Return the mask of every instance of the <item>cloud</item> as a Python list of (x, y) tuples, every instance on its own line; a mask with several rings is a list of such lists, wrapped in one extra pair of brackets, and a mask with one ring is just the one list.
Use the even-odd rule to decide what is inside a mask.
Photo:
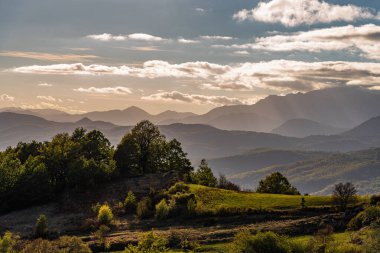
[(204, 35), (206, 36), (202, 36), (199, 38), (206, 40), (231, 40), (235, 38), (233, 37), (225, 36), (209, 35)]
[(380, 63), (370, 62), (354, 62), (338, 61), (312, 62), (281, 60), (277, 60), (265, 62), (250, 62), (226, 65), (204, 62), (187, 62), (178, 64), (174, 64), (164, 61), (155, 60), (145, 62), (141, 67), (131, 66), (125, 66), (85, 65), (81, 63), (73, 64), (63, 64), (40, 66), (27, 66), (13, 69), (14, 72), (25, 73), (43, 74), (100, 75), (121, 75), (134, 77), (151, 79), (158, 78), (177, 78), (194, 80), (193, 82), (199, 85), (201, 83), (203, 88), (212, 89), (235, 90), (253, 90), (257, 88), (263, 88), (275, 90), (283, 92), (300, 91), (306, 91), (334, 86), (345, 85), (373, 85), (380, 78)]
[(238, 51), (234, 51), (235, 56), (236, 55), (245, 56), (251, 55), (250, 54), (248, 51), (244, 50), (240, 50)]
[(38, 60), (51, 61), (71, 61), (69, 62), (76, 61), (87, 61), (89, 60), (98, 58), (97, 56), (93, 55), (88, 55), (66, 54), (56, 54), (37, 52), (12, 51), (0, 51), (0, 56), (10, 57), (21, 58), (26, 58)]
[(4, 101), (11, 102), (15, 100), (15, 97), (5, 94), (1, 94), (3, 95), (0, 95), (0, 101)]
[(113, 94), (122, 95), (131, 94), (132, 92), (129, 88), (121, 86), (116, 86), (118, 87), (107, 87), (99, 88), (93, 87), (85, 88), (79, 87), (81, 88), (74, 89), (74, 91), (79, 92), (85, 93), (100, 94)]
[(147, 100), (170, 101), (182, 102), (186, 103), (205, 104), (210, 104), (219, 106), (224, 105), (252, 104), (258, 101), (256, 98), (252, 99), (246, 99), (234, 98), (223, 96), (215, 96), (199, 95), (187, 94), (176, 91), (172, 91), (170, 92), (162, 92), (143, 97), (141, 99)]
[(102, 34), (95, 34), (86, 36), (86, 37), (94, 40), (105, 41), (121, 41), (130, 40), (149, 41), (165, 41), (166, 39), (148, 34), (142, 33), (135, 33), (127, 35), (113, 35), (108, 33), (104, 33)]
[(197, 40), (192, 40), (181, 38), (177, 40), (179, 41), (177, 42), (184, 44), (195, 44), (201, 42)]
[(310, 25), (318, 23), (328, 23), (336, 21), (344, 21), (348, 22), (360, 19), (370, 19), (375, 18), (375, 14), (369, 9), (356, 6), (351, 4), (345, 5), (340, 5), (332, 4), (319, 0), (272, 0), (268, 2), (260, 2), (256, 8), (250, 10), (244, 9), (234, 14), (233, 19), (240, 21), (249, 20), (254, 21), (252, 20), (268, 23), (280, 23), (285, 26), (292, 27), (302, 25)]
[(369, 24), (357, 27), (351, 25), (345, 26), (311, 30), (311, 31), (293, 33), (291, 34), (279, 35), (257, 38), (254, 43), (227, 46), (225, 45), (217, 45), (221, 47), (239, 49), (248, 49), (274, 51), (304, 51), (315, 52), (326, 51), (349, 50), (354, 50), (359, 51), (361, 55), (369, 59), (380, 59), (380, 26), (372, 24)]
[(195, 8), (196, 11), (201, 13), (205, 12), (205, 9), (201, 8), (197, 7), (199, 8)]
[(36, 86), (43, 87), (52, 87), (53, 85), (49, 83), (40, 83)]
[(51, 97), (53, 96), (37, 96), (37, 99), (44, 100), (50, 102), (57, 102), (61, 103), (63, 102), (62, 99)]

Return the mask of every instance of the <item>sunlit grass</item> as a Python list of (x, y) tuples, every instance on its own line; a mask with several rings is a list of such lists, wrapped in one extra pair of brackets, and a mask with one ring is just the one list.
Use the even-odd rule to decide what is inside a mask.
[(290, 195), (270, 194), (252, 193), (238, 192), (206, 187), (198, 185), (190, 185), (190, 191), (195, 194), (198, 202), (205, 209), (216, 209), (224, 207), (225, 208), (248, 208), (260, 210), (260, 209), (271, 210), (279, 210), (299, 208), (301, 207), (301, 199), (305, 197), (305, 207), (314, 207), (331, 206), (331, 196), (298, 196)]

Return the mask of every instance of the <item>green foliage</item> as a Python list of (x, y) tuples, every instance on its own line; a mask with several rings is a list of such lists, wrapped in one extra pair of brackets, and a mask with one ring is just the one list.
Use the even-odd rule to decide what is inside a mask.
[(3, 235), (3, 237), (0, 236), (0, 253), (15, 253), (17, 252), (15, 248), (17, 242), (17, 238), (14, 237), (12, 233), (8, 231)]
[(171, 209), (170, 211), (170, 207), (167, 203), (166, 199), (162, 199), (155, 207), (155, 216), (156, 218), (161, 220), (166, 218), (169, 216)]
[[(190, 192), (196, 196), (197, 204), (197, 210), (200, 212), (215, 212), (222, 208), (234, 208), (242, 210), (273, 210), (292, 209), (299, 208), (300, 204), (300, 197), (295, 195), (268, 194), (258, 193), (239, 192), (220, 189), (201, 186), (199, 185), (190, 185)], [(331, 206), (331, 196), (304, 196), (307, 207)]]
[(168, 239), (162, 236), (158, 235), (153, 232), (147, 232), (149, 233), (144, 233), (139, 236), (139, 241), (137, 246), (132, 245), (128, 245), (128, 246), (124, 251), (124, 253), (155, 253), (168, 252)]
[(99, 223), (100, 224), (104, 225), (108, 225), (112, 223), (114, 217), (111, 208), (106, 204), (105, 204), (101, 206), (98, 213), (97, 219)]
[(34, 236), (38, 238), (43, 238), (47, 236), (48, 234), (48, 220), (46, 216), (44, 215), (40, 215), (37, 220), (35, 226)]
[(365, 226), (369, 226), (370, 225), (374, 222), (380, 221), (380, 207), (378, 206), (370, 206), (358, 214), (353, 218), (351, 220), (348, 225), (349, 228), (353, 230), (357, 230)]
[(153, 215), (152, 208), (152, 203), (150, 198), (149, 197), (145, 197), (139, 201), (137, 205), (136, 212), (137, 216), (141, 219), (143, 219), (151, 217)]
[(204, 159), (203, 158), (197, 170), (193, 173), (192, 174), (192, 181), (197, 184), (205, 186), (214, 187), (216, 187), (218, 182), (211, 169), (208, 165), (206, 160)]
[(133, 192), (131, 191), (129, 191), (126, 198), (125, 197), (124, 204), (124, 208), (127, 214), (128, 213), (132, 213), (136, 211), (136, 208), (137, 200)]
[(370, 198), (370, 203), (371, 205), (375, 205), (379, 204), (380, 200), (380, 195), (372, 195)]
[(133, 176), (157, 172), (178, 171), (182, 174), (188, 174), (192, 169), (190, 161), (187, 158), (181, 147), (181, 144), (175, 139), (168, 142), (164, 136), (159, 132), (158, 127), (148, 121), (141, 121), (132, 129), (130, 133), (126, 134), (121, 141), (116, 150), (114, 157), (118, 168), (121, 173)]
[(355, 187), (352, 183), (348, 182), (346, 183), (339, 183), (334, 186), (334, 188), (332, 198), (333, 203), (336, 205), (343, 211), (346, 209), (349, 204), (351, 204), (355, 203), (357, 199), (356, 197), (357, 191)]
[(169, 194), (184, 193), (188, 192), (190, 188), (189, 188), (188, 184), (187, 186), (184, 182), (177, 182), (177, 183), (169, 188), (168, 192)]
[(9, 148), (0, 154), (0, 212), (28, 206), (32, 204), (37, 204), (50, 201), (65, 190), (80, 190), (95, 186), (99, 183), (109, 180), (116, 172), (116, 167), (115, 163), (112, 159), (114, 151), (110, 143), (101, 132), (95, 130), (87, 133), (84, 129), (78, 128), (71, 135), (67, 134), (57, 134), (50, 142), (40, 143), (35, 142), (27, 143), (20, 143), (14, 148)]
[(237, 234), (230, 248), (230, 253), (286, 253), (299, 252), (299, 247), (293, 246), (289, 239), (289, 238), (276, 234), (272, 232), (259, 232), (253, 236), (248, 231), (244, 231)]
[(218, 182), (218, 183), (217, 187), (221, 189), (232, 190), (236, 191), (240, 191), (241, 189), (239, 185), (235, 184), (228, 180), (227, 179), (224, 175), (220, 175)]
[(259, 193), (284, 194), (289, 195), (298, 195), (300, 194), (298, 190), (290, 184), (286, 177), (284, 177), (281, 173), (277, 172), (275, 172), (268, 176), (264, 179), (259, 182), (259, 185), (256, 191)]
[(91, 253), (91, 250), (80, 238), (76, 237), (63, 236), (58, 239), (59, 240), (51, 241), (41, 239), (37, 239), (29, 242), (18, 252), (25, 253)]
[(380, 229), (378, 228), (373, 229), (375, 230), (370, 231), (366, 239), (365, 240), (365, 253), (376, 253), (380, 252)]

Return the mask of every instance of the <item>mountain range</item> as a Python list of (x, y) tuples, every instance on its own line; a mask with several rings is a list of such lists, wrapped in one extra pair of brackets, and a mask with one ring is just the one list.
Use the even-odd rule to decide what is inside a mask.
[(304, 137), (310, 135), (333, 135), (354, 127), (369, 119), (380, 115), (380, 92), (357, 87), (340, 87), (313, 91), (306, 93), (289, 94), (284, 96), (269, 96), (252, 105), (235, 105), (218, 107), (202, 115), (186, 112), (166, 111), (157, 115), (153, 115), (137, 107), (133, 106), (123, 110), (114, 110), (99, 112), (90, 112), (83, 114), (72, 114), (50, 109), (25, 110), (18, 108), (4, 108), (0, 110), (9, 112), (22, 113), (42, 117), (48, 120), (59, 122), (76, 122), (84, 117), (94, 121), (104, 121), (123, 126), (131, 126), (142, 120), (147, 119), (156, 124), (167, 125), (176, 123), (191, 124), (201, 124), (213, 126), (220, 129), (231, 130), (251, 131), (273, 133), (295, 137)]

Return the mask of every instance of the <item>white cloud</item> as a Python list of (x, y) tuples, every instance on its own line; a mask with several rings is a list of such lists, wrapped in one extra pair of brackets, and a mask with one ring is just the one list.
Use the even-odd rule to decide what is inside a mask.
[(233, 18), (239, 21), (250, 20), (254, 20), (267, 23), (280, 23), (286, 26), (292, 27), (305, 24), (310, 25), (318, 23), (328, 23), (336, 21), (344, 21), (348, 22), (360, 19), (364, 19), (375, 18), (375, 16), (371, 10), (350, 4), (346, 5), (341, 5), (331, 4), (321, 0), (272, 0), (268, 2), (260, 2), (256, 8), (250, 10), (244, 9), (234, 14)]
[(304, 51), (315, 52), (326, 51), (349, 50), (355, 50), (361, 53), (362, 56), (371, 59), (380, 59), (380, 26), (372, 24), (369, 24), (357, 27), (351, 25), (345, 26), (311, 30), (311, 31), (292, 33), (293, 34), (278, 35), (258, 38), (252, 43), (237, 45), (216, 45), (213, 47), (219, 47), (239, 49), (248, 49), (274, 51)]
[(229, 36), (225, 36), (209, 35), (204, 35), (206, 36), (202, 36), (199, 38), (206, 40), (231, 40), (235, 38)]
[(234, 98), (223, 96), (213, 96), (201, 95), (187, 94), (176, 91), (172, 91), (170, 92), (162, 92), (143, 97), (141, 99), (148, 100), (171, 101), (183, 102), (185, 103), (206, 104), (210, 104), (219, 106), (224, 105), (250, 104), (257, 102), (257, 98), (250, 99), (246, 99)]
[(201, 8), (200, 9), (199, 7), (195, 9), (196, 11), (201, 13), (205, 12), (205, 9)]
[(104, 33), (102, 34), (95, 34), (86, 36), (86, 37), (94, 40), (105, 41), (120, 41), (131, 40), (150, 41), (165, 41), (165, 39), (157, 36), (149, 35), (151, 34), (139, 33), (135, 33), (127, 35), (113, 35), (108, 33)]
[(64, 106), (48, 102), (43, 102), (36, 104), (32, 105), (28, 104), (22, 104), (20, 107), (20, 108), (25, 109), (52, 109), (62, 111), (69, 113), (78, 114), (86, 113), (86, 111), (80, 110), (75, 107), (76, 106)]
[(3, 94), (1, 95), (0, 96), (0, 101), (4, 101), (11, 102), (15, 100), (15, 97), (11, 96), (7, 94)]
[(38, 86), (41, 87), (52, 87), (53, 85), (49, 83), (39, 83)]
[(242, 56), (247, 56), (251, 54), (247, 51), (245, 50), (238, 50), (240, 51), (235, 51), (234, 54)]
[(181, 38), (177, 40), (179, 41), (177, 42), (184, 44), (195, 44), (201, 42), (197, 40), (192, 40)]
[(118, 87), (105, 87), (99, 88), (93, 87), (85, 88), (79, 87), (81, 88), (74, 89), (74, 91), (85, 93), (102, 94), (113, 94), (122, 95), (131, 94), (132, 92), (129, 88), (121, 86), (116, 86)]
[(98, 57), (94, 55), (90, 55), (68, 54), (47, 53), (39, 52), (17, 51), (0, 51), (0, 56), (19, 58), (25, 58), (37, 60), (48, 61), (67, 61), (71, 62), (80, 61), (89, 61), (89, 60), (98, 58)]
[(56, 98), (52, 96), (37, 96), (38, 99), (43, 100), (50, 102), (57, 102), (61, 103), (63, 102), (62, 99)]
[[(178, 64), (174, 64), (164, 61), (155, 60), (145, 62), (141, 67), (131, 66), (115, 66), (72, 64), (65, 64), (41, 66), (29, 66), (12, 69), (14, 72), (25, 73), (43, 74), (106, 75), (122, 75), (134, 77), (153, 79), (154, 78), (170, 78), (193, 79), (195, 84), (203, 83), (204, 88), (214, 89), (235, 90), (252, 90), (258, 88), (274, 89), (280, 91), (305, 91), (332, 86), (360, 83), (364, 84), (367, 82), (373, 83), (375, 78), (380, 77), (380, 63), (370, 62), (348, 62), (342, 61), (310, 62), (281, 60), (277, 60), (266, 62), (250, 62), (227, 65), (218, 64), (206, 62), (187, 62)], [(96, 88), (92, 91), (96, 92)]]

